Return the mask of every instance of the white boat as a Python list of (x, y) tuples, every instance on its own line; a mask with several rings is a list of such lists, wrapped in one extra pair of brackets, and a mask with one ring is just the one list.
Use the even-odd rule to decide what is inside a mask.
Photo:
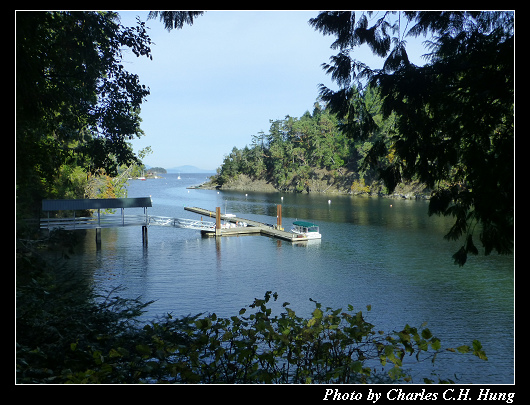
[(309, 239), (321, 239), (321, 235), (319, 232), (319, 227), (315, 224), (309, 222), (303, 221), (295, 221), (291, 230), (291, 232), (298, 235), (302, 235), (302, 237)]

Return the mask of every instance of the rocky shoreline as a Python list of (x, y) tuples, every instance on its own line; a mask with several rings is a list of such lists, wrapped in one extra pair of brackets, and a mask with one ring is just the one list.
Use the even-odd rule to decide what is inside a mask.
[[(381, 182), (375, 181), (367, 186), (364, 181), (352, 180), (352, 174), (343, 175), (337, 178), (332, 176), (328, 173), (324, 173), (320, 176), (316, 176), (309, 181), (304, 186), (303, 193), (317, 193), (343, 195), (352, 195), (372, 197), (380, 197), (398, 199), (430, 199), (430, 191), (425, 185), (418, 182), (405, 183), (401, 183), (397, 186), (392, 194), (386, 194), (385, 188)], [(216, 180), (216, 176), (212, 176), (210, 180), (197, 187), (201, 189), (236, 190), (240, 191), (261, 192), (301, 192), (295, 187), (276, 188), (271, 182), (264, 179), (253, 179), (248, 176), (240, 173), (237, 177), (222, 185), (219, 185)]]

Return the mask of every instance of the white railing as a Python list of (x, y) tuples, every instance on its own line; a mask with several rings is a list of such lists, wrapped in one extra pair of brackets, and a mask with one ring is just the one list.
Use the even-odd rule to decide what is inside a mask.
[(215, 229), (215, 222), (201, 221), (189, 219), (158, 216), (134, 215), (99, 215), (101, 216), (83, 217), (55, 218), (42, 218), (40, 221), (40, 228), (49, 230), (56, 228), (68, 230), (130, 226), (143, 226), (152, 225), (201, 230), (211, 230)]
[(83, 217), (53, 218), (41, 218), (40, 223), (40, 229), (50, 229), (59, 228), (67, 230), (101, 228), (125, 226), (146, 226), (149, 222), (149, 218), (144, 215), (99, 215), (101, 216)]

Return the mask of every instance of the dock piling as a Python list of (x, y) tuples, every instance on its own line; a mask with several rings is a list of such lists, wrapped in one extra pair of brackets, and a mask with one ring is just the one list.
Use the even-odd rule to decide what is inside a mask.
[(221, 236), (221, 214), (220, 207), (216, 207), (216, 222), (215, 235), (217, 236)]
[(143, 225), (142, 228), (142, 242), (144, 246), (147, 246), (148, 244), (148, 235), (147, 226)]
[(96, 227), (95, 232), (96, 250), (100, 250), (101, 248), (101, 228), (97, 228)]

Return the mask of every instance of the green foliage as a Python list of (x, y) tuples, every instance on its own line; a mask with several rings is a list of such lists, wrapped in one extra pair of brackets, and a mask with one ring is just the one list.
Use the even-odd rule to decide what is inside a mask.
[(165, 28), (169, 31), (173, 29), (182, 29), (185, 23), (193, 26), (194, 18), (199, 16), (203, 14), (203, 11), (150, 11), (147, 19), (155, 19), (159, 16), (160, 21), (164, 23)]
[[(118, 14), (111, 12), (34, 12), (18, 11), (16, 16), (16, 167), (18, 194), (21, 204), (31, 205), (26, 211), (34, 210), (42, 198), (78, 194), (78, 184), (69, 177), (68, 170), (76, 172), (80, 166), (87, 173), (95, 174), (98, 170), (114, 177), (120, 164), (129, 164), (139, 162), (127, 141), (141, 135), (139, 109), (149, 92), (145, 85), (141, 85), (137, 75), (127, 72), (122, 64), (122, 51), (127, 46), (135, 55), (150, 57), (150, 41), (146, 31), (145, 23), (139, 22), (136, 27), (128, 28), (119, 24)], [(68, 189), (68, 182), (72, 180), (72, 188)]]
[[(487, 359), (479, 341), (474, 340), (471, 346), (463, 345), (456, 348), (443, 349), (440, 341), (423, 325), (419, 329), (406, 325), (403, 330), (385, 333), (366, 320), (364, 313), (348, 306), (347, 310), (326, 308), (314, 300), (315, 307), (309, 320), (298, 316), (287, 301), (282, 304), (283, 312), (275, 316), (269, 303), (279, 297), (270, 291), (234, 315), (225, 318), (212, 314), (175, 318), (171, 315), (143, 324), (137, 320), (149, 303), (120, 298), (115, 290), (104, 296), (96, 296), (79, 277), (48, 265), (21, 245), (17, 253), (17, 382), (22, 383), (337, 383), (409, 382), (413, 379), (404, 369), (404, 359), (411, 357), (418, 361), (433, 360), (442, 353), (470, 353), (482, 359)], [(411, 368), (410, 359), (406, 367)]]
[(142, 303), (137, 300), (127, 300), (116, 296), (112, 293), (104, 297), (97, 297), (77, 271), (67, 271), (59, 265), (52, 265), (43, 260), (36, 250), (29, 249), (21, 243), (17, 244), (16, 270), (16, 331), (17, 353), (17, 382), (22, 383), (61, 383), (71, 381), (70, 375), (86, 374), (84, 382), (103, 382), (110, 371), (106, 356), (116, 343), (115, 351), (119, 349), (119, 344), (128, 334), (136, 323), (136, 319), (149, 303)]
[[(418, 180), (434, 190), (428, 213), (454, 217), (456, 222), (445, 237), (454, 241), (464, 236), (464, 245), (453, 257), (458, 265), (463, 265), (469, 253), (479, 254), (473, 240), (477, 230), (486, 255), (495, 250), (501, 254), (510, 253), (513, 247), (514, 141), (514, 12), (412, 12), (378, 12), (374, 17), (373, 12), (357, 14), (353, 12), (322, 12), (309, 23), (325, 35), (334, 35), (336, 39), (331, 48), (341, 51), (322, 67), (341, 88), (335, 92), (321, 85), (321, 97), (344, 123), (343, 128), (346, 134), (356, 140), (364, 140), (367, 133), (380, 133), (381, 137), (366, 154), (363, 166), (376, 170), (390, 192), (402, 181)], [(405, 37), (418, 35), (430, 36), (428, 43), (431, 53), (426, 56), (428, 63), (419, 68), (408, 60)], [(373, 69), (354, 58), (356, 47), (366, 43), (376, 55), (386, 58), (382, 69)], [(376, 88), (382, 100), (372, 112), (367, 104), (359, 101)], [(385, 128), (374, 116), (377, 109), (386, 121), (394, 124)]]
[[(301, 118), (287, 116), (282, 120), (270, 120), (271, 126), (268, 134), (261, 132), (252, 137), (251, 147), (246, 146), (242, 149), (234, 147), (231, 153), (226, 156), (218, 172), (217, 182), (222, 185), (242, 174), (246, 175), (254, 179), (264, 179), (273, 184), (277, 189), (283, 190), (308, 191), (310, 179), (315, 178), (317, 170), (325, 170), (339, 176), (346, 170), (358, 171), (359, 175), (371, 180), (375, 172), (360, 167), (361, 159), (377, 138), (369, 135), (364, 142), (356, 142), (343, 135), (342, 123), (326, 108), (319, 103), (315, 103), (312, 115), (308, 110)], [(378, 98), (377, 93), (370, 93), (368, 103)], [(362, 191), (368, 190), (363, 187)]]

